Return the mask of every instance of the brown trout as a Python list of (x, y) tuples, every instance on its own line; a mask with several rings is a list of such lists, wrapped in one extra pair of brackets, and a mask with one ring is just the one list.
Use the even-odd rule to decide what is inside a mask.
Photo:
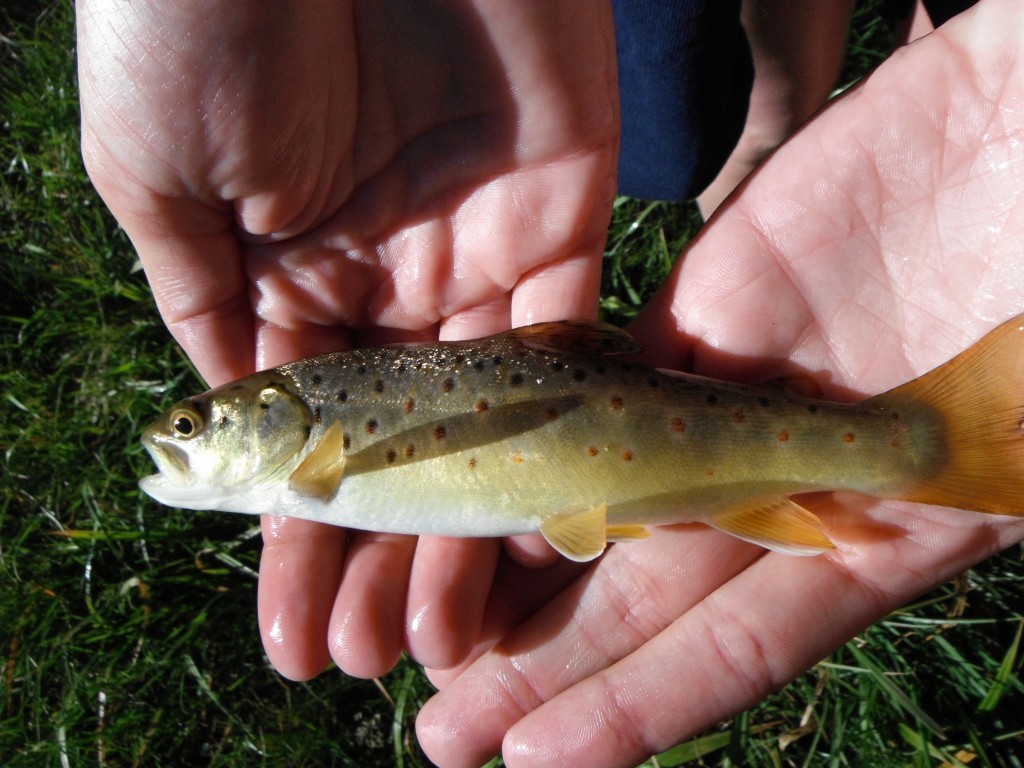
[(770, 549), (795, 554), (816, 554), (834, 546), (817, 517), (788, 498), (796, 493), (845, 489), (877, 496), (1007, 515), (1024, 515), (1024, 315), (1005, 324), (940, 368), (888, 392), (854, 404), (838, 404), (652, 368), (615, 358), (639, 350), (631, 336), (615, 327), (586, 322), (541, 323), (474, 341), (395, 345), (329, 354), (264, 371), (177, 403), (146, 430), (142, 440), (160, 471), (140, 481), (144, 491), (165, 504), (187, 508), (291, 516), (370, 531), (457, 536), (501, 536), (539, 531), (563, 556), (582, 561), (597, 557), (610, 541), (643, 538), (651, 525), (698, 521)]

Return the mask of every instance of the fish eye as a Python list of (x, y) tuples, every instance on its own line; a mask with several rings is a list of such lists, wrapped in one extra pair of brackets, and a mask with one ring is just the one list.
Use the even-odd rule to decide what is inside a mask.
[(172, 430), (175, 436), (183, 438), (190, 438), (196, 435), (202, 429), (202, 419), (195, 411), (183, 409), (179, 409), (171, 413), (169, 422)]

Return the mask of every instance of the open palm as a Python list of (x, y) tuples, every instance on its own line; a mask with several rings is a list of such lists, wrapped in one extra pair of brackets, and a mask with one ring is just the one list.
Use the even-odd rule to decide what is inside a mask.
[[(799, 369), (816, 375), (832, 399), (856, 398), (888, 389), (940, 364), (1024, 308), (1024, 13), (1013, 0), (987, 0), (932, 35), (899, 52), (860, 87), (817, 117), (768, 161), (708, 226), (634, 328), (654, 363), (737, 380), (762, 380)], [(501, 750), (508, 765), (631, 765), (759, 701), (888, 611), (1024, 536), (1024, 521), (838, 493), (812, 497), (805, 503), (822, 517), (839, 548), (816, 558), (796, 558), (762, 551), (701, 526), (666, 527), (643, 543), (616, 546), (544, 605), (552, 586), (518, 572), (496, 586), (475, 663), (431, 676), (443, 689), (421, 712), (417, 728), (426, 752), (441, 766), (475, 765)], [(534, 604), (522, 594), (537, 583)]]
[[(93, 181), (137, 247), (165, 322), (211, 385), (289, 360), (361, 343), (409, 337), (474, 337), (532, 321), (591, 315), (595, 312), (601, 250), (614, 192), (618, 120), (611, 10), (587, 0), (518, 4), (490, 1), (365, 3), (332, 1), (249, 4), (222, 2), (131, 3), (79, 0), (78, 13), (84, 155)], [(293, 520), (267, 519), (260, 589), (261, 622), (268, 653), (284, 674), (301, 679), (321, 672), (332, 656), (347, 672), (373, 676), (387, 671), (407, 643), (423, 661), (439, 665), (461, 658), (476, 630), (470, 618), (461, 634), (449, 632), (452, 615), (482, 604), (497, 553), (496, 544), (366, 535), (348, 541), (348, 532)]]

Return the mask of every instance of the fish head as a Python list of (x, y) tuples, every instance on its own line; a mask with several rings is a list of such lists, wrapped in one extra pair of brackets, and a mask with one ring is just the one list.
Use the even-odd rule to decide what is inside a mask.
[(313, 413), (288, 378), (275, 371), (266, 371), (175, 403), (145, 430), (141, 441), (158, 468), (158, 473), (141, 479), (140, 488), (163, 504), (191, 509), (227, 509), (232, 499), (243, 498), (254, 490), (267, 489), (278, 479), (287, 477), (302, 458), (314, 421)]

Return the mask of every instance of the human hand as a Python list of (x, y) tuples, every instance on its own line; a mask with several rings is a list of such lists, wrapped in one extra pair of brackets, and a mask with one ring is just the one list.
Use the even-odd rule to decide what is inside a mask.
[[(655, 362), (722, 378), (757, 381), (801, 369), (819, 377), (829, 397), (847, 399), (884, 391), (940, 364), (1024, 308), (1024, 109), (1024, 8), (1011, 0), (987, 0), (930, 36), (900, 51), (859, 88), (819, 115), (760, 169), (710, 223), (633, 329)], [(766, 552), (699, 525), (665, 526), (643, 543), (618, 544), (557, 596), (520, 624), (498, 600), (491, 603), (480, 649), (498, 643), (466, 668), (430, 674), (442, 690), (421, 711), (417, 725), (420, 744), (439, 766), (477, 765), (501, 750), (507, 765), (632, 765), (758, 702), (887, 612), (1024, 536), (1024, 520), (839, 494), (808, 497), (805, 505), (821, 516), (839, 548), (819, 557), (801, 558)], [(527, 613), (524, 584), (515, 613)]]
[[(138, 251), (164, 320), (211, 386), (285, 361), (361, 343), (416, 337), (473, 337), (534, 321), (591, 315), (595, 311), (601, 251), (613, 196), (618, 123), (613, 31), (609, 9), (585, 0), (510, 4), (495, 1), (358, 3), (329, 0), (300, 3), (79, 1), (77, 6), (84, 154), (91, 177)], [(371, 677), (388, 671), (406, 643), (414, 656), (435, 667), (456, 662), (471, 646), (498, 551), (496, 543), (359, 534), (296, 520), (267, 518), (260, 587), (261, 626), (270, 660), (289, 678), (310, 678), (332, 658), (349, 673)]]

